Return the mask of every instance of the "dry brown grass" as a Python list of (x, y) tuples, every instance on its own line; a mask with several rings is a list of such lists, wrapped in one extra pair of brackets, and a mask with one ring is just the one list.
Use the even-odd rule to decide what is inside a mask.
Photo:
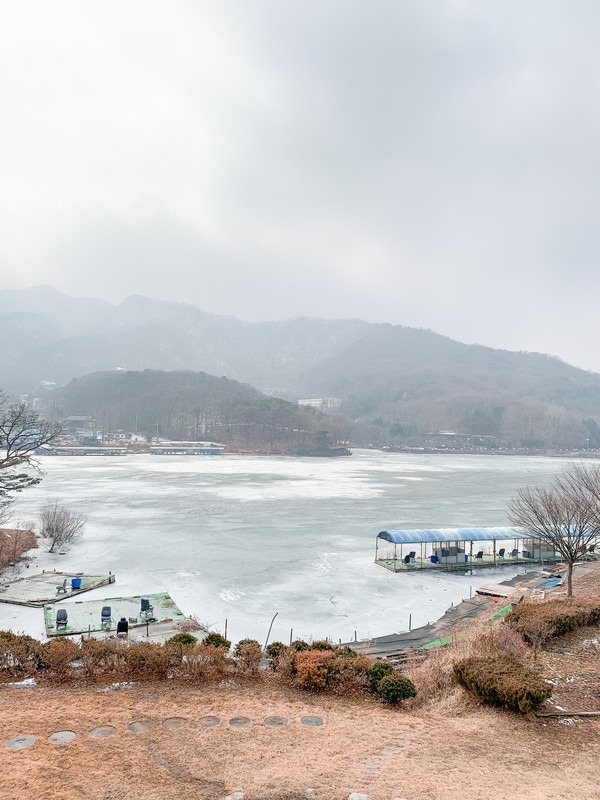
[[(268, 682), (212, 686), (153, 683), (99, 691), (95, 687), (3, 688), (0, 706), (0, 799), (21, 800), (30, 797), (57, 800), (220, 800), (228, 794), (241, 789), (249, 800), (277, 800), (306, 797), (305, 790), (313, 787), (315, 800), (345, 800), (352, 791), (368, 793), (372, 800), (463, 800), (467, 798), (507, 800), (590, 800), (597, 797), (597, 761), (600, 756), (600, 723), (590, 719), (579, 726), (548, 725), (482, 707), (457, 718), (392, 709), (366, 699), (340, 699), (329, 695), (294, 692)], [(14, 754), (1, 744), (12, 735), (33, 734), (37, 740), (33, 747)], [(68, 729), (77, 732), (77, 739), (65, 748), (52, 745), (46, 740), (51, 732)], [(115, 726), (117, 734), (107, 739), (90, 738), (89, 729), (102, 724)], [(197, 724), (198, 717), (211, 714), (222, 719), (219, 725), (208, 730)], [(268, 715), (282, 715), (289, 723), (278, 730), (263, 724)], [(300, 722), (304, 715), (319, 715), (325, 722), (320, 728), (308, 728)], [(248, 716), (252, 724), (239, 731), (229, 725), (229, 718)], [(144, 734), (131, 734), (126, 727), (133, 721), (144, 721), (150, 729)], [(174, 732), (163, 723), (171, 717), (184, 717), (184, 727)]]
[(463, 714), (476, 704), (473, 700), (455, 681), (453, 677), (454, 666), (457, 661), (472, 657), (487, 657), (499, 652), (526, 661), (530, 659), (531, 655), (521, 636), (513, 631), (500, 621), (487, 625), (479, 625), (455, 637), (451, 644), (430, 650), (426, 660), (416, 666), (409, 666), (404, 673), (414, 682), (418, 695), (406, 704), (412, 709), (435, 710), (436, 714), (448, 715)]

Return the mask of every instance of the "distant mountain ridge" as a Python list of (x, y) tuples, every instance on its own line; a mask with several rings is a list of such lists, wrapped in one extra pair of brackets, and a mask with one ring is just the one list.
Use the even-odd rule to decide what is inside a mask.
[(508, 447), (564, 448), (600, 447), (600, 375), (572, 367), (556, 358), (542, 354), (514, 352), (464, 344), (431, 331), (352, 319), (295, 318), (276, 322), (247, 323), (233, 317), (212, 315), (192, 305), (133, 296), (116, 305), (89, 298), (71, 298), (49, 286), (17, 291), (0, 291), (0, 386), (11, 393), (33, 392), (40, 381), (54, 381), (60, 386), (89, 373), (116, 370), (190, 370), (233, 379), (289, 400), (305, 397), (335, 397), (341, 400), (340, 412), (355, 422), (355, 435), (362, 443), (391, 446), (422, 443), (427, 436), (440, 432), (483, 437)]
[[(0, 291), (0, 333), (4, 333), (5, 346), (0, 354), (0, 372), (4, 389), (13, 392), (31, 392), (42, 379), (60, 384), (90, 372), (122, 368), (131, 370), (152, 369), (190, 369), (228, 377), (260, 387), (270, 387), (287, 396), (295, 396), (297, 375), (323, 358), (333, 355), (355, 340), (380, 327), (360, 320), (336, 320), (298, 318), (279, 322), (247, 323), (233, 317), (211, 315), (191, 305), (131, 296), (116, 306), (100, 301), (70, 298), (49, 286), (20, 291)], [(28, 311), (32, 316), (15, 331), (10, 316)], [(39, 337), (45, 325), (46, 336)]]

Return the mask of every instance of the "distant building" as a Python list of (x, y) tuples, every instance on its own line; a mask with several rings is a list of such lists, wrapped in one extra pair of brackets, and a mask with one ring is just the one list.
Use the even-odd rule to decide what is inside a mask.
[(85, 415), (69, 415), (60, 422), (63, 432), (73, 434), (89, 432), (92, 430), (94, 421), (92, 417)]
[(342, 402), (341, 398), (324, 397), (326, 398), (314, 398), (298, 399), (298, 405), (308, 407), (327, 413), (339, 409), (341, 406)]

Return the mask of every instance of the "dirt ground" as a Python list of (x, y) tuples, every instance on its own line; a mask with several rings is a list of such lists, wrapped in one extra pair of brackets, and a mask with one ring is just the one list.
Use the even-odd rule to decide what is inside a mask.
[[(314, 797), (335, 800), (357, 790), (373, 798), (440, 799), (476, 798), (500, 800), (599, 797), (597, 766), (600, 753), (600, 721), (591, 717), (570, 726), (546, 719), (529, 720), (483, 708), (453, 719), (386, 709), (375, 703), (307, 697), (273, 687), (216, 687), (203, 689), (157, 685), (141, 685), (112, 690), (82, 689), (1, 688), (0, 740), (27, 733), (37, 738), (33, 747), (16, 752), (0, 747), (1, 798), (136, 800), (223, 798), (232, 791), (243, 790), (247, 797), (305, 797), (307, 788), (315, 789)], [(70, 745), (56, 746), (47, 737), (59, 730), (73, 730), (78, 736)], [(114, 725), (116, 734), (95, 740), (88, 732), (98, 725)], [(281, 715), (289, 721), (285, 728), (267, 728), (262, 721), (269, 715)], [(197, 719), (211, 713), (222, 721), (214, 728), (202, 728)], [(307, 727), (300, 722), (304, 715), (317, 715), (324, 720), (322, 727)], [(248, 728), (234, 729), (228, 719), (244, 715), (252, 720)], [(147, 722), (149, 731), (133, 734), (126, 728), (132, 722)], [(180, 729), (170, 730), (164, 721), (181, 716), (185, 721)]]
[[(341, 800), (353, 792), (366, 792), (372, 800), (516, 800), (599, 799), (600, 717), (524, 718), (502, 711), (469, 705), (455, 714), (389, 709), (371, 700), (351, 700), (303, 694), (266, 682), (200, 687), (165, 684), (142, 684), (103, 688), (0, 686), (0, 800), (31, 798), (49, 800), (172, 800), (220, 800), (234, 791), (244, 791), (246, 800), (307, 798)], [(546, 709), (600, 710), (600, 627), (583, 629), (551, 643), (539, 656), (540, 671), (554, 683), (552, 702)], [(600, 584), (600, 567), (580, 573), (578, 589), (593, 593)], [(15, 752), (4, 746), (9, 738), (27, 734), (36, 737), (34, 746)], [(64, 747), (48, 742), (48, 736), (63, 729), (76, 732), (76, 739)], [(114, 735), (95, 739), (89, 731), (101, 725), (115, 726)], [(274, 728), (264, 725), (266, 716), (283, 716), (288, 724)], [(221, 720), (214, 727), (204, 728), (197, 720), (211, 714)], [(308, 727), (300, 720), (309, 714), (323, 719), (320, 727)], [(241, 715), (250, 718), (248, 727), (236, 728), (228, 721)], [(146, 732), (131, 733), (127, 726), (135, 722), (147, 724)], [(172, 717), (182, 718), (174, 729)]]

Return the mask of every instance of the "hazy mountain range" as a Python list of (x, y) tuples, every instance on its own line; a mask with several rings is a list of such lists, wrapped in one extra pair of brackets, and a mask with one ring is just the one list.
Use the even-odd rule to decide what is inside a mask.
[(354, 421), (360, 440), (382, 443), (416, 440), (429, 433), (447, 429), (475, 435), (495, 436), (508, 444), (545, 447), (600, 446), (600, 376), (568, 365), (553, 356), (507, 351), (460, 343), (430, 331), (350, 319), (297, 318), (276, 322), (248, 323), (232, 317), (212, 315), (190, 305), (131, 296), (117, 306), (100, 300), (69, 297), (46, 285), (25, 290), (0, 292), (0, 386), (11, 393), (33, 392), (42, 380), (62, 384), (88, 373), (109, 370), (194, 370), (241, 381), (284, 398), (335, 396), (342, 400), (341, 412)]

